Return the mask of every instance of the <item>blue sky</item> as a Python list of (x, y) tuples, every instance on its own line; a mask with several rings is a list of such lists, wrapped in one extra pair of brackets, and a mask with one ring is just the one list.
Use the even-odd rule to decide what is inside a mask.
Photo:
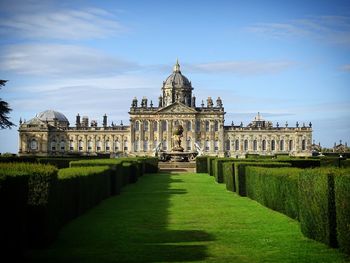
[[(313, 123), (313, 139), (328, 147), (341, 140), (350, 142), (350, 1), (330, 1), (286, 1), (130, 1), (36, 1), (2, 0), (0, 6), (0, 78), (10, 80), (0, 92), (0, 97), (12, 106), (11, 120), (17, 124), (20, 118), (28, 120), (45, 109), (52, 109), (65, 113), (73, 126), (76, 114), (85, 115), (101, 124), (105, 112), (111, 121), (128, 123), (128, 111), (132, 98), (146, 96), (156, 104), (162, 83), (171, 72), (176, 59), (180, 61), (182, 73), (192, 81), (198, 104), (209, 96), (222, 98), (226, 113), (225, 122), (228, 126), (231, 122), (248, 124), (259, 111), (266, 119), (283, 124), (287, 121), (291, 127), (297, 122)], [(18, 152), (18, 133), (16, 127), (10, 130), (0, 130), (0, 152)]]

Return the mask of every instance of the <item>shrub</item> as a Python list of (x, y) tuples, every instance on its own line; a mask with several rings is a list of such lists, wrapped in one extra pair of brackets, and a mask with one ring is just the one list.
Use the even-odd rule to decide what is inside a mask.
[(337, 234), (337, 239), (339, 243), (340, 249), (349, 254), (350, 254), (350, 169), (342, 170), (342, 174), (335, 176), (335, 200), (336, 212)]
[(334, 176), (337, 172), (337, 169), (327, 168), (320, 168), (316, 169), (305, 169), (300, 173), (298, 185), (299, 191), (299, 217), (302, 233), (306, 236), (334, 247), (337, 245), (336, 234), (336, 221), (335, 212), (334, 189)]
[(298, 219), (299, 208), (298, 189), (298, 177), (301, 170), (297, 168), (272, 168), (248, 166), (246, 168), (246, 186), (247, 196), (272, 209), (281, 212), (294, 219)]
[(196, 173), (208, 173), (208, 156), (197, 156), (196, 159)]

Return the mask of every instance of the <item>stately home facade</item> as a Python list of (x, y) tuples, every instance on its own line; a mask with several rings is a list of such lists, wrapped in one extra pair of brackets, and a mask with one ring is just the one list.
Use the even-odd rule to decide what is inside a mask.
[(138, 98), (133, 98), (129, 112), (130, 125), (108, 125), (107, 115), (103, 116), (102, 126), (98, 126), (96, 121), (89, 121), (88, 117), (81, 117), (77, 114), (74, 128), (70, 124), (68, 120), (62, 113), (51, 110), (44, 111), (28, 121), (20, 122), (19, 133), (19, 155), (67, 155), (71, 154), (90, 155), (106, 154), (119, 155), (154, 155), (155, 149), (167, 152), (171, 151), (174, 144), (173, 131), (178, 125), (182, 125), (184, 129), (182, 143), (183, 150), (190, 152), (199, 151), (206, 155), (219, 156), (244, 157), (248, 154), (258, 154), (262, 155), (287, 154), (294, 156), (307, 156), (311, 155), (312, 130), (311, 123), (306, 126), (297, 123), (295, 127), (289, 127), (287, 123), (283, 126), (273, 126), (272, 122), (264, 120), (259, 113), (251, 123), (246, 126), (233, 124), (225, 126), (224, 119), (225, 113), (222, 100), (219, 96), (215, 101), (210, 97), (197, 106), (196, 97), (192, 94), (193, 88), (191, 83), (181, 72), (178, 61), (174, 67), (173, 72), (163, 83), (161, 95), (155, 105), (144, 96), (139, 103)]

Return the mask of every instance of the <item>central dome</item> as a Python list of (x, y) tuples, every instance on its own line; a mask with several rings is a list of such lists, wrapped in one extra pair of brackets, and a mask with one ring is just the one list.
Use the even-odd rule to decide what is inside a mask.
[(42, 112), (37, 115), (38, 118), (43, 121), (47, 121), (52, 122), (50, 121), (55, 121), (55, 120), (59, 122), (68, 122), (68, 120), (65, 115), (59, 112), (51, 110), (47, 110)]
[(174, 67), (173, 72), (170, 76), (168, 76), (164, 83), (164, 86), (168, 86), (172, 87), (173, 86), (177, 88), (191, 88), (191, 84), (189, 80), (184, 76), (181, 74), (179, 62), (177, 61)]

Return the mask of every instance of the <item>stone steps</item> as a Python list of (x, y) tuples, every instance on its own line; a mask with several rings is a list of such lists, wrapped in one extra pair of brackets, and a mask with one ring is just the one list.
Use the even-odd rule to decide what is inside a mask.
[(158, 162), (159, 172), (174, 173), (180, 173), (195, 172), (196, 170), (196, 163), (194, 162)]

